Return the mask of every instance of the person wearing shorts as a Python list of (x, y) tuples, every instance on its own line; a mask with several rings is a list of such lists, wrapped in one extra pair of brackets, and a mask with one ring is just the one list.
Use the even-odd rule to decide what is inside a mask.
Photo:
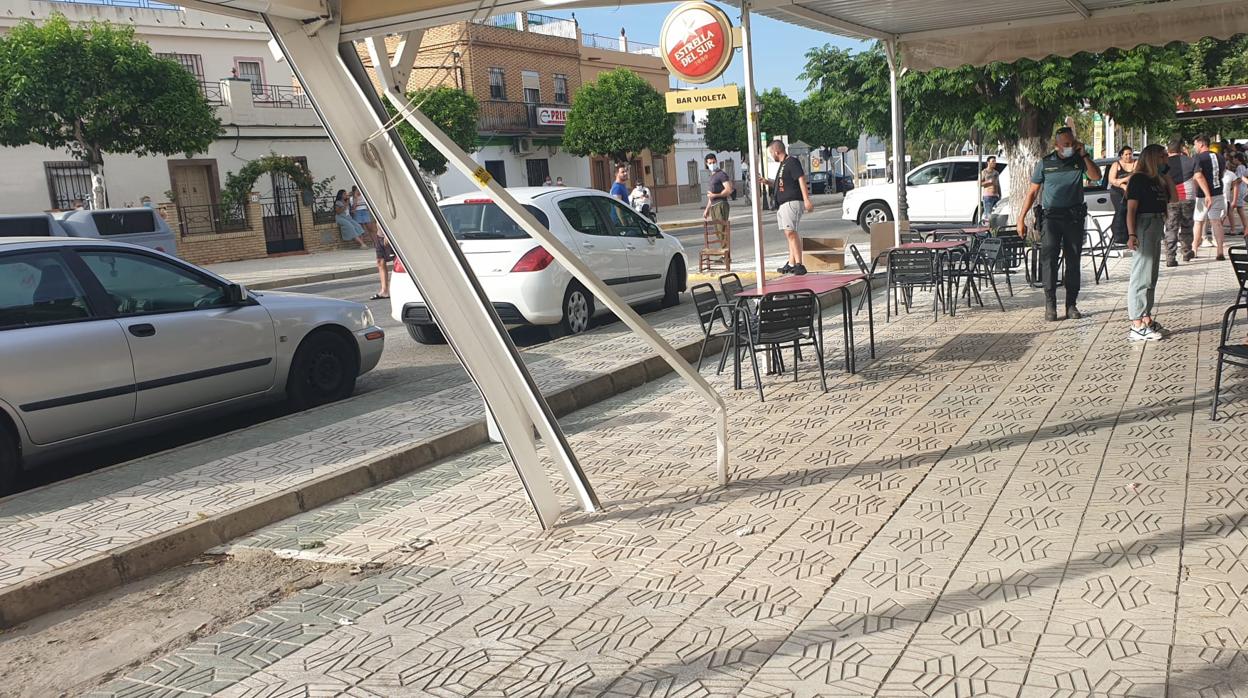
[(1194, 231), (1193, 254), (1201, 241), (1206, 223), (1212, 228), (1216, 244), (1216, 258), (1220, 261), (1225, 259), (1225, 233), (1223, 223), (1226, 213), (1226, 203), (1224, 198), (1222, 172), (1226, 165), (1221, 155), (1210, 150), (1210, 136), (1200, 135), (1194, 140), (1197, 150), (1194, 177), (1198, 190), (1194, 215)]
[(390, 275), (389, 264), (395, 257), (394, 252), (384, 232), (379, 232), (374, 237), (374, 247), (376, 256), (380, 290), (370, 300), (377, 300), (388, 299), (390, 295)]
[(774, 140), (767, 146), (773, 161), (780, 163), (775, 178), (771, 183), (760, 176), (759, 180), (762, 187), (770, 187), (776, 209), (778, 229), (786, 235), (789, 254), (788, 262), (777, 271), (782, 274), (805, 275), (807, 271), (802, 261), (802, 243), (799, 233), (799, 225), (803, 214), (815, 210), (808, 189), (806, 176), (799, 160), (786, 153), (786, 147), (782, 141)]

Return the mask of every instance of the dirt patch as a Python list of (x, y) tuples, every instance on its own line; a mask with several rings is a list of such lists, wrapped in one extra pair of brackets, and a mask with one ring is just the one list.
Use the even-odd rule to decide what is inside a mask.
[(181, 648), (230, 625), (297, 592), (327, 582), (358, 580), (381, 570), (362, 572), (352, 565), (280, 558), (266, 551), (244, 550), (225, 555), (206, 555), (192, 562), (97, 596), (12, 629), (0, 631), (0, 695), (26, 698), (79, 695), (107, 682), (130, 669)]

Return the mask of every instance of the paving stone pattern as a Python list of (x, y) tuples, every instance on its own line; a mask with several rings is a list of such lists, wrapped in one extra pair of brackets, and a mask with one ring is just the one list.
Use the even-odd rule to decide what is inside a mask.
[(1111, 266), (1114, 281), (1085, 289), (1084, 320), (1044, 324), (1034, 290), (1007, 301), (1008, 312), (975, 308), (934, 324), (922, 311), (879, 329), (880, 357), (851, 378), (833, 370), (830, 391), (822, 395), (807, 362), (803, 380), (772, 379), (763, 404), (751, 390), (732, 392), (727, 374), (716, 379), (731, 408), (733, 483), (722, 490), (713, 483), (714, 436), (704, 406), (676, 379), (657, 382), (565, 419), (573, 443), (605, 506), (599, 514), (570, 513), (552, 532), (539, 531), (502, 448), (484, 447), (409, 477), (259, 531), (237, 545), (392, 564), (385, 574), (357, 583), (310, 590), (108, 685), (100, 696), (594, 696), (1185, 696), (1215, 698), (1245, 695), (1248, 676), (1248, 406), (1244, 378), (1233, 375), (1222, 421), (1208, 421), (1217, 320), (1236, 292), (1229, 266), (1204, 260), (1162, 275), (1160, 319), (1176, 332), (1162, 343), (1128, 344), (1123, 309), (1127, 263)]
[[(480, 395), (462, 372), (454, 371), (295, 415), (17, 495), (0, 501), (0, 591), (213, 515), (238, 509), (284, 490), (413, 446), (484, 419)], [(643, 342), (618, 323), (600, 330), (532, 348), (522, 354), (543, 391), (552, 392), (605, 374), (652, 354)], [(650, 315), (655, 327), (672, 342), (688, 342), (700, 336), (690, 303)], [(404, 336), (393, 336), (390, 341), (410, 341)]]

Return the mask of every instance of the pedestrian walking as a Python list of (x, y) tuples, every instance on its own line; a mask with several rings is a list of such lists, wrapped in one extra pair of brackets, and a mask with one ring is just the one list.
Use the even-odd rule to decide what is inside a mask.
[(1168, 202), (1165, 226), (1166, 267), (1178, 267), (1177, 257), (1180, 251), (1185, 262), (1190, 261), (1195, 255), (1193, 248), (1193, 225), (1196, 185), (1193, 179), (1195, 162), (1186, 152), (1186, 144), (1181, 136), (1174, 136), (1170, 141), (1167, 148), (1168, 158), (1168, 173), (1171, 179), (1176, 185), (1176, 199)]
[(985, 223), (990, 220), (990, 216), (1001, 197), (1001, 191), (996, 156), (989, 156), (986, 160), (985, 167), (980, 175), (980, 185), (982, 194), (981, 223)]
[[(1233, 211), (1232, 217), (1238, 217), (1240, 224), (1240, 234), (1248, 237), (1248, 215), (1246, 211), (1248, 200), (1248, 158), (1242, 151), (1235, 151), (1232, 156), (1234, 162), (1235, 186), (1237, 194), (1234, 198)], [(1232, 166), (1228, 163), (1228, 171)]]
[(716, 229), (716, 234), (720, 241), (725, 243), (730, 240), (731, 224), (729, 218), (730, 208), (729, 199), (735, 191), (734, 186), (728, 174), (721, 169), (714, 153), (705, 155), (704, 162), (710, 174), (706, 196), (707, 201), (703, 216), (704, 220), (713, 222)]
[[(1224, 227), (1228, 236), (1243, 235), (1245, 231), (1242, 219), (1241, 196), (1242, 196), (1241, 177), (1238, 173), (1239, 167), (1239, 154), (1228, 147), (1224, 148), (1225, 168), (1222, 177), (1224, 196), (1226, 204), (1226, 211), (1224, 219)], [(1240, 226), (1237, 234), (1236, 225)]]
[(1020, 237), (1026, 237), (1026, 216), (1037, 197), (1041, 196), (1041, 211), (1037, 216), (1041, 237), (1042, 278), (1046, 304), (1045, 317), (1049, 322), (1058, 320), (1056, 308), (1056, 282), (1060, 257), (1065, 260), (1064, 279), (1066, 318), (1079, 319), (1083, 316), (1077, 307), (1081, 277), (1081, 254), (1087, 210), (1083, 195), (1085, 179), (1094, 181), (1102, 178), (1100, 169), (1069, 127), (1062, 127), (1055, 133), (1055, 149), (1036, 164), (1031, 176), (1031, 185), (1024, 199), (1019, 218), (1018, 229)]
[(610, 195), (626, 205), (628, 204), (629, 191), (627, 187), (628, 175), (628, 166), (621, 165), (616, 168), (616, 176), (614, 181), (610, 190)]
[(363, 239), (364, 229), (350, 216), (350, 204), (348, 194), (345, 189), (339, 189), (335, 196), (334, 207), (335, 221), (340, 229), (340, 235), (344, 241), (356, 241), (361, 249), (368, 247)]
[(1149, 145), (1143, 150), (1132, 175), (1128, 178), (1126, 196), (1126, 222), (1128, 230), (1127, 248), (1134, 252), (1128, 288), (1127, 307), (1131, 325), (1128, 335), (1130, 341), (1144, 341), (1162, 339), (1165, 331), (1153, 316), (1161, 249), (1169, 203), (1177, 199), (1176, 187), (1168, 174), (1169, 167), (1166, 149), (1159, 145)]
[(377, 234), (377, 228), (370, 211), (368, 203), (357, 185), (353, 185), (350, 196), (351, 216), (361, 227), (375, 239)]
[(374, 247), (376, 256), (379, 279), (379, 291), (372, 296), (371, 300), (390, 299), (390, 264), (394, 258), (394, 252), (384, 231), (379, 230), (374, 237)]
[(787, 154), (784, 142), (774, 139), (767, 148), (774, 162), (780, 163), (775, 178), (770, 182), (763, 178), (759, 178), (760, 187), (768, 187), (775, 204), (778, 227), (786, 237), (789, 255), (788, 262), (777, 271), (782, 274), (803, 275), (807, 273), (802, 257), (802, 243), (799, 233), (799, 226), (803, 213), (813, 212), (814, 208), (808, 189), (806, 176), (799, 160)]
[(649, 218), (653, 218), (652, 209), (652, 199), (650, 190), (645, 186), (643, 181), (638, 180), (629, 196), (629, 203), (633, 210)]
[(1223, 223), (1226, 207), (1224, 195), (1222, 174), (1225, 168), (1225, 161), (1219, 153), (1215, 153), (1210, 149), (1211, 141), (1209, 135), (1196, 136), (1195, 142), (1197, 153), (1195, 160), (1194, 180), (1198, 188), (1194, 218), (1193, 256), (1195, 256), (1207, 225), (1211, 227), (1216, 244), (1216, 259), (1220, 261), (1225, 259), (1225, 234)]
[(1136, 166), (1133, 147), (1125, 146), (1119, 149), (1117, 159), (1110, 165), (1107, 177), (1107, 187), (1115, 213), (1111, 224), (1112, 238), (1115, 243), (1121, 244), (1126, 242), (1128, 234), (1126, 223), (1126, 190), (1127, 184)]

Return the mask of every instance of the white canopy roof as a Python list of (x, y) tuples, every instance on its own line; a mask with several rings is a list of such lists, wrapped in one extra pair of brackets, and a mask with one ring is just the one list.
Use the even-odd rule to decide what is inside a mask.
[[(839, 35), (897, 41), (906, 66), (919, 70), (1059, 55), (1177, 41), (1190, 42), (1208, 36), (1223, 38), (1248, 31), (1248, 4), (1242, 0), (1000, 0), (979, 3), (966, 0), (757, 0), (750, 9), (778, 20)], [(344, 38), (357, 38), (425, 26), (434, 26), (478, 16), (528, 10), (572, 9), (647, 3), (637, 0), (340, 0)], [(260, 12), (309, 20), (328, 14), (329, 0), (184, 0), (181, 4), (206, 10), (253, 17)]]

